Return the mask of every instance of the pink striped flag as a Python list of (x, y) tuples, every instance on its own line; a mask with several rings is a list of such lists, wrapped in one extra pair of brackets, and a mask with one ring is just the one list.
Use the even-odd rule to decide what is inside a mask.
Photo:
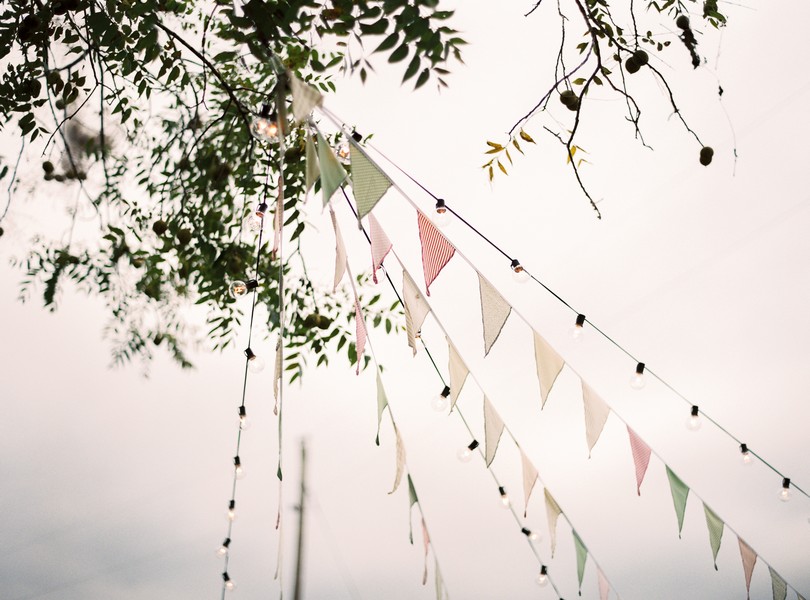
[(648, 466), (651, 454), (651, 448), (627, 425), (628, 433), (635, 466), (637, 485), (637, 492), (640, 497), (640, 488), (645, 476)]
[(388, 253), (392, 248), (392, 243), (373, 215), (368, 214), (371, 243), (371, 249), (373, 276), (374, 284), (378, 283), (376, 272), (382, 265), (384, 259)]
[(367, 331), (357, 296), (355, 294), (355, 308), (356, 330), (356, 345), (357, 365), (356, 374), (359, 374), (361, 360), (363, 355), (367, 337)]
[(449, 242), (430, 221), (426, 216), (419, 211), (418, 216), (418, 224), (421, 247), (423, 268), (426, 286), (426, 293), (429, 297), (429, 286), (436, 278), (455, 253), (455, 249)]

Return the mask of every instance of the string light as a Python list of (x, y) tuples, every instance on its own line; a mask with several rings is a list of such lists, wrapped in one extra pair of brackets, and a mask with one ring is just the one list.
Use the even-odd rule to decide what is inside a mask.
[(511, 268), (513, 272), (513, 277), (516, 282), (520, 283), (524, 283), (529, 280), (530, 277), (527, 271), (523, 268), (518, 259), (512, 259), (511, 264)]
[(242, 296), (258, 287), (258, 282), (254, 279), (249, 279), (247, 282), (239, 280), (234, 280), (229, 286), (229, 292), (232, 297), (237, 298)]
[(790, 500), (792, 496), (790, 488), (790, 478), (784, 477), (782, 483), (782, 487), (780, 490), (778, 497), (781, 501), (786, 502)]
[(443, 199), (436, 199), (434, 219), (433, 220), (436, 226), (443, 227), (450, 223), (450, 214)]
[(228, 521), (233, 522), (237, 517), (235, 510), (235, 500), (231, 499), (228, 505), (228, 510), (226, 514)]
[(466, 463), (470, 461), (472, 457), (474, 450), (479, 446), (479, 442), (477, 440), (473, 440), (469, 445), (462, 448), (457, 452), (457, 457), (459, 461)]
[(247, 417), (246, 413), (246, 409), (244, 405), (239, 406), (239, 429), (243, 431), (250, 428), (250, 422)]
[(241, 463), (240, 456), (236, 455), (233, 460), (235, 472), (236, 479), (243, 479), (245, 476), (245, 470)]
[(540, 535), (536, 532), (534, 532), (524, 527), (520, 531), (531, 541), (537, 541), (540, 539)]
[(255, 354), (249, 346), (244, 352), (246, 357), (247, 357), (249, 370), (254, 373), (258, 373), (262, 371), (265, 367), (265, 363), (263, 359)]
[(543, 587), (547, 585), (549, 580), (547, 568), (544, 564), (543, 566), (542, 564), (540, 572), (536, 578), (536, 582), (538, 586)]
[(336, 149), (336, 154), (341, 163), (345, 164), (349, 164), (350, 160), (350, 156), (351, 150), (350, 144), (347, 139), (339, 143)]
[(260, 114), (252, 120), (251, 131), (254, 136), (261, 141), (272, 143), (278, 141), (279, 128), (278, 124), (277, 113), (274, 111), (271, 112), (271, 106), (263, 103)]
[(578, 314), (575, 323), (570, 332), (571, 336), (575, 342), (581, 342), (584, 337), (584, 326), (586, 319), (585, 315), (581, 314)]
[(228, 536), (216, 551), (216, 556), (222, 558), (228, 553), (231, 540)]
[(646, 383), (644, 376), (645, 364), (641, 362), (639, 362), (636, 367), (635, 373), (633, 375), (630, 380), (630, 387), (636, 390), (640, 390), (645, 387)]
[(748, 448), (746, 443), (740, 443), (740, 449), (742, 460), (743, 465), (749, 465), (753, 462), (753, 458)]
[(501, 499), (502, 506), (506, 509), (510, 507), (510, 500), (508, 496), (504, 487), (499, 485), (499, 492)]
[(234, 590), (236, 586), (234, 582), (232, 580), (229, 575), (226, 570), (226, 572), (223, 572), (223, 576), (224, 586), (227, 591), (232, 591)]
[(449, 406), (449, 402), (448, 398), (450, 394), (450, 387), (445, 385), (442, 391), (436, 396), (431, 400), (431, 405), (434, 410), (438, 412), (442, 412), (446, 410)]
[(686, 427), (691, 431), (697, 432), (702, 426), (702, 420), (700, 417), (698, 406), (694, 405), (691, 408), (690, 415), (686, 422)]
[(246, 217), (243, 221), (243, 227), (249, 231), (258, 232), (263, 229), (264, 220), (264, 216), (268, 208), (267, 203), (263, 202), (257, 206), (256, 210)]

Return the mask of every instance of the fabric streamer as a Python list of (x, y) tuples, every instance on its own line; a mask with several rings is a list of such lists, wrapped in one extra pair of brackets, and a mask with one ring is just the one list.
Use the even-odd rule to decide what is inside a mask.
[(430, 311), (430, 308), (423, 296), (408, 272), (403, 269), (403, 279), (402, 290), (408, 344), (412, 349), (415, 356), (417, 349), (416, 339), (420, 336), (421, 328), (427, 315)]
[(412, 518), (412, 511), (413, 507), (418, 501), (418, 499), (410, 474), (407, 475), (409, 498), (409, 540), (411, 545), (413, 545)]
[(563, 512), (546, 487), (544, 491), (545, 500), (550, 537), (551, 549), (551, 556), (554, 557), (556, 546), (556, 527), (558, 518)]
[(386, 407), (388, 407), (388, 401), (382, 382), (378, 367), (376, 380), (377, 384), (377, 431), (375, 441), (376, 446), (380, 446), (380, 439), (379, 441), (381, 422), (383, 413)]
[(292, 98), (292, 107), (295, 120), (300, 123), (306, 119), (315, 107), (322, 106), (323, 102), (323, 96), (317, 89), (299, 79), (289, 71), (287, 72)]
[(347, 254), (343, 238), (337, 222), (335, 212), (330, 208), (330, 212), (336, 239), (336, 253), (335, 270), (333, 286), (333, 293), (335, 292), (338, 285), (342, 279), (347, 269)]
[(426, 294), (430, 296), (429, 288), (431, 284), (455, 253), (455, 249), (424, 214), (419, 211), (418, 216), (418, 225), (422, 255), (423, 269), (426, 287)]
[(712, 550), (715, 570), (718, 570), (717, 563), (717, 556), (720, 548), (724, 527), (724, 523), (704, 502), (703, 505), (706, 518), (707, 526), (709, 532), (710, 544)]
[(579, 594), (581, 597), (581, 589), (588, 552), (586, 547), (575, 530), (572, 530), (575, 546), (577, 561), (577, 569), (579, 588)]
[(318, 163), (317, 152), (312, 135), (306, 135), (306, 177), (305, 182), (306, 188), (306, 192), (310, 191), (320, 176), (320, 168)]
[(336, 157), (331, 147), (319, 132), (317, 135), (318, 155), (321, 177), (321, 188), (323, 196), (323, 206), (325, 207), (329, 202), (334, 192), (338, 190), (348, 176), (345, 170)]
[(393, 487), (389, 494), (393, 494), (398, 489), (404, 472), (405, 462), (405, 447), (398, 429), (395, 424), (394, 427), (396, 438), (396, 468), (395, 479)]
[(372, 273), (375, 285), (378, 281), (376, 273), (378, 269), (382, 268), (383, 261), (392, 248), (392, 243), (373, 215), (369, 214), (369, 230), (371, 241)]
[(561, 356), (536, 332), (534, 332), (534, 343), (537, 374), (540, 387), (541, 399), (541, 410), (543, 409), (549, 394), (555, 382), (565, 363)]
[(489, 353), (496, 340), (497, 340), (511, 312), (511, 307), (492, 285), (478, 272), (483, 329), (485, 356)]
[(610, 413), (610, 409), (601, 397), (596, 394), (583, 380), (582, 383), (582, 391), (586, 431), (586, 436), (589, 452), (589, 459), (592, 450), (599, 438)]
[(283, 220), (282, 219), (284, 203), (283, 184), (282, 178), (280, 176), (277, 183), (278, 191), (276, 206), (274, 213), (273, 220), (274, 237), (273, 246), (271, 253), (271, 257), (274, 261), (279, 251), (282, 239)]
[(362, 314), (358, 298), (355, 293), (355, 308), (356, 330), (356, 351), (357, 363), (356, 374), (359, 375), (361, 361), (364, 351), (367, 338), (367, 329)]
[(485, 440), (485, 463), (488, 468), (494, 459), (501, 436), (504, 429), (504, 424), (501, 418), (495, 410), (488, 398), (484, 395), (484, 418)]
[(523, 485), (524, 491), (524, 519), (527, 515), (529, 501), (533, 488), (538, 478), (538, 471), (525, 454), (522, 449), (520, 449), (522, 464)]
[(424, 552), (424, 567), (422, 581), (422, 586), (426, 585), (427, 581), (428, 573), (428, 557), (430, 544), (430, 540), (424, 519), (423, 517), (421, 521), (422, 527), (423, 538)]
[(469, 373), (468, 369), (462, 360), (449, 338), (447, 338), (449, 359), (449, 366), (450, 384), (451, 392), (450, 396), (451, 412), (455, 405), (461, 392), (463, 386)]
[(651, 454), (651, 449), (628, 425), (627, 428), (634, 462), (637, 485), (637, 492), (640, 497), (640, 489), (648, 467)]
[(772, 586), (773, 600), (785, 600), (787, 593), (787, 586), (784, 580), (773, 568), (769, 566), (769, 570), (772, 582)]
[(679, 539), (681, 536), (685, 510), (689, 493), (689, 489), (667, 465), (666, 470), (669, 481), (678, 523), (678, 527)]
[(393, 183), (367, 156), (354, 140), (350, 140), (350, 156), (352, 189), (357, 208), (358, 226), (363, 217), (368, 215)]

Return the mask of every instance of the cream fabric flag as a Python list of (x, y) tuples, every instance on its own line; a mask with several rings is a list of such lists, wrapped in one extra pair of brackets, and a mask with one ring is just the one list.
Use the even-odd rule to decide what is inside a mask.
[(372, 271), (373, 275), (373, 281), (376, 285), (378, 281), (376, 273), (378, 269), (382, 268), (385, 257), (392, 248), (392, 243), (374, 216), (368, 214), (369, 224), (369, 236), (371, 240)]
[(562, 512), (559, 506), (547, 489), (545, 489), (544, 492), (551, 546), (551, 555), (553, 559), (556, 548), (556, 527), (558, 518)]
[(283, 348), (280, 336), (276, 345), (276, 349), (274, 365), (274, 376), (273, 383), (274, 407), (273, 412), (277, 417), (278, 413), (278, 405), (279, 399), (280, 383), (283, 371)]
[(424, 297), (407, 271), (403, 270), (403, 282), (402, 286), (407, 338), (408, 344), (412, 349), (415, 356), (417, 349), (416, 339), (420, 336), (421, 328), (430, 309)]
[(746, 585), (747, 595), (748, 600), (750, 600), (750, 587), (753, 570), (757, 560), (757, 556), (753, 549), (748, 544), (738, 537), (738, 541), (743, 565)]
[(314, 108), (323, 104), (323, 96), (318, 90), (301, 80), (288, 71), (288, 76), (292, 98), (292, 105), (294, 118), (298, 122), (304, 121), (310, 114)]
[(538, 471), (525, 454), (522, 449), (520, 449), (522, 464), (523, 485), (524, 491), (524, 497), (525, 501), (524, 506), (524, 518), (527, 516), (528, 504), (534, 486), (538, 478)]
[(335, 271), (333, 285), (333, 292), (335, 292), (338, 285), (342, 279), (347, 269), (347, 254), (344, 242), (336, 218), (334, 211), (330, 207), (330, 212), (336, 239), (336, 252)]
[(323, 196), (323, 205), (326, 206), (335, 192), (337, 191), (346, 179), (348, 175), (345, 170), (336, 157), (331, 147), (319, 132), (317, 135), (318, 154), (321, 176), (321, 188)]
[(427, 581), (428, 573), (428, 557), (430, 544), (430, 540), (427, 528), (423, 517), (421, 521), (422, 527), (423, 538), (424, 554), (424, 565), (422, 581), (422, 586), (426, 585)]
[(396, 437), (396, 472), (393, 488), (388, 494), (393, 494), (398, 488), (404, 472), (405, 462), (405, 448), (398, 428), (394, 426)]
[(555, 382), (565, 363), (561, 356), (536, 332), (534, 332), (534, 343), (537, 374), (540, 386), (541, 400), (541, 411), (547, 400), (549, 394)]
[(610, 589), (610, 585), (601, 569), (597, 567), (598, 584), (599, 592), (599, 596), (600, 600), (608, 600), (609, 596)]
[(488, 398), (484, 395), (484, 418), (485, 440), (485, 463), (488, 468), (494, 459), (501, 436), (504, 429), (504, 423), (492, 405)]
[(703, 505), (710, 538), (710, 545), (712, 550), (715, 570), (718, 570), (717, 563), (717, 557), (720, 548), (724, 527), (724, 522), (704, 503)]
[(627, 427), (635, 468), (637, 484), (637, 492), (640, 497), (640, 488), (645, 476), (648, 467), (651, 454), (651, 449), (628, 425)]
[(436, 600), (444, 600), (446, 597), (444, 592), (445, 588), (444, 583), (439, 569), (438, 560), (434, 557), (435, 584)]
[(493, 345), (499, 336), (511, 311), (511, 307), (503, 298), (491, 284), (478, 273), (482, 315), (484, 340), (485, 356), (489, 353)]
[(449, 370), (451, 394), (450, 393), (451, 410), (455, 405), (460, 394), (463, 386), (469, 373), (468, 369), (459, 356), (452, 342), (447, 338), (449, 350)]
[(418, 502), (418, 498), (411, 478), (409, 474), (405, 477), (407, 477), (409, 497), (409, 540), (411, 545), (413, 545), (412, 518), (412, 509), (414, 505)]
[(377, 416), (378, 424), (375, 442), (378, 447), (380, 443), (379, 439), (381, 423), (383, 413), (386, 407), (388, 407), (388, 401), (382, 382), (379, 371), (378, 369), (376, 378), (377, 386)]
[(772, 586), (773, 600), (786, 600), (787, 590), (787, 584), (777, 572), (773, 568), (769, 566), (769, 570), (772, 582)]
[(358, 222), (370, 212), (385, 193), (392, 186), (392, 181), (373, 163), (369, 159), (353, 140), (350, 143), (351, 179), (353, 193), (357, 207)]
[(311, 190), (317, 180), (320, 176), (320, 170), (318, 162), (317, 151), (311, 135), (306, 135), (306, 191)]
[(599, 438), (610, 413), (610, 409), (607, 405), (595, 392), (595, 391), (582, 380), (582, 389), (584, 408), (586, 431), (586, 437), (589, 450), (589, 459), (592, 450)]

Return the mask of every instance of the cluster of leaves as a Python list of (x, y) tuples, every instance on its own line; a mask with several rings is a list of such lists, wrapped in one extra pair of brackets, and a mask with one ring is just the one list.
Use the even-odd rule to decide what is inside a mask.
[[(445, 24), (450, 12), (438, 10), (438, 0), (333, 0), (329, 3), (298, 0), (197, 1), (191, 0), (54, 0), (50, 2), (9, 1), (0, 11), (0, 127), (17, 127), (24, 142), (43, 149), (43, 180), (36, 193), (59, 195), (70, 185), (79, 195), (81, 207), (72, 209), (67, 232), (58, 242), (35, 235), (28, 256), (18, 262), (26, 271), (21, 294), (24, 299), (40, 288), (45, 305), (53, 310), (64, 281), (103, 298), (110, 310), (114, 363), (152, 356), (155, 347), (164, 345), (181, 366), (191, 366), (186, 350), (203, 338), (188, 324), (195, 303), (206, 311), (209, 339), (217, 349), (232, 345), (250, 301), (237, 302), (227, 294), (227, 282), (259, 275), (258, 301), (267, 317), (263, 329), (268, 337), (280, 327), (279, 305), (283, 301), (289, 350), (285, 367), (295, 378), (302, 375), (308, 350), (318, 353), (318, 364), (328, 363), (328, 343), (356, 360), (347, 324), (353, 319), (353, 301), (317, 290), (308, 279), (300, 241), (307, 224), (301, 209), (305, 195), (305, 129), (289, 124), (283, 157), (278, 144), (262, 144), (251, 135), (251, 123), (261, 103), (276, 102), (282, 109), (291, 102), (279, 81), (286, 70), (324, 91), (335, 90), (333, 75), (370, 63), (370, 57), (350, 58), (347, 38), (364, 42), (379, 36), (378, 51), (394, 63), (413, 55), (404, 75), (421, 85), (433, 77), (442, 85), (448, 61), (458, 59), (463, 40)], [(242, 229), (242, 219), (264, 200), (275, 210), (278, 196), (284, 199), (285, 262), (265, 251), (256, 263), (256, 234)], [(75, 218), (82, 211), (91, 213), (98, 237), (80, 242), (72, 241)], [(374, 325), (396, 330), (399, 317), (393, 307), (370, 314)], [(279, 298), (279, 270), (284, 272), (283, 298)], [(279, 166), (283, 163), (283, 191), (279, 189)]]

